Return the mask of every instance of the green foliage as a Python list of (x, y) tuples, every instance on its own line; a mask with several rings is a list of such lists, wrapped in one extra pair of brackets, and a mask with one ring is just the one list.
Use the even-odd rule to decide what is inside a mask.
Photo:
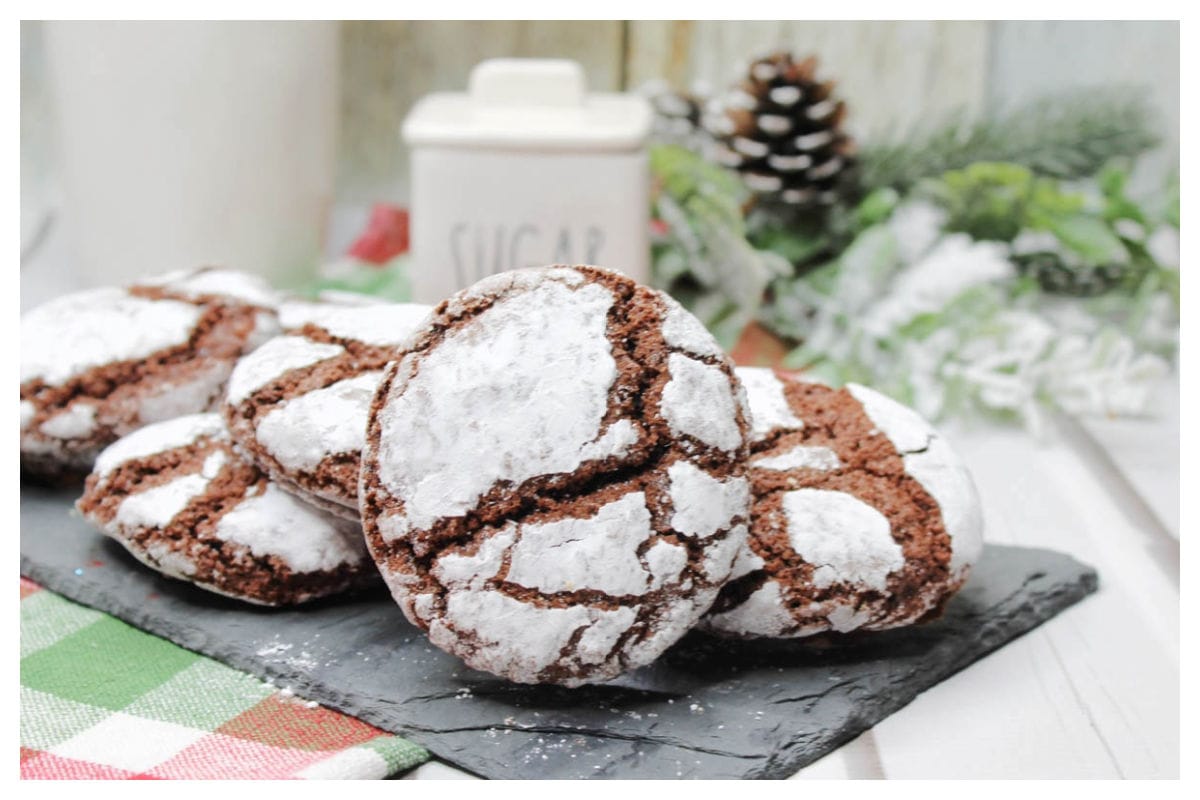
[(1167, 206), (1165, 214), (1166, 221), (1176, 229), (1180, 229), (1180, 188), (1177, 174), (1169, 184), (1167, 190)]
[(650, 159), (656, 179), (655, 211), (669, 229), (654, 245), (655, 279), (696, 313), (728, 348), (749, 320), (756, 318), (795, 346), (786, 362), (836, 384), (851, 381), (872, 384), (932, 418), (980, 410), (1036, 427), (1048, 405), (1078, 413), (1139, 414), (1177, 349), (1179, 278), (1176, 257), (1180, 205), (1177, 177), (1153, 203), (1134, 197), (1129, 186), (1130, 158), (1154, 143), (1142, 95), (1113, 92), (1048, 99), (974, 123), (959, 119), (911, 141), (865, 150), (857, 201), (784, 217), (775, 209), (753, 206), (735, 175), (682, 148), (655, 148)]
[(860, 155), (860, 182), (865, 192), (888, 186), (902, 191), (914, 187), (919, 181), (979, 162), (1010, 162), (1026, 167), (1036, 174), (1063, 179), (1077, 179), (1094, 175), (1113, 158), (1134, 157), (1157, 144), (1153, 117), (1144, 92), (1130, 87), (1117, 87), (1107, 90), (1088, 90), (1047, 97), (972, 120), (964, 113), (957, 114), (935, 127), (917, 131), (904, 140), (866, 147)]
[(676, 145), (659, 145), (651, 148), (649, 156), (651, 170), (664, 192), (682, 206), (690, 209), (704, 206), (706, 214), (722, 218), (729, 226), (745, 231), (742, 205), (748, 198), (748, 193), (741, 181), (731, 172), (707, 160), (694, 151)]
[(858, 231), (887, 220), (900, 202), (901, 198), (899, 193), (891, 187), (884, 187), (873, 191), (863, 198), (853, 210), (852, 215), (854, 226)]
[(937, 203), (947, 212), (946, 231), (967, 233), (976, 239), (1014, 243), (1022, 231), (1043, 232), (1052, 236), (1050, 247), (1044, 242), (1033, 252), (1020, 241), (1014, 259), (1023, 273), (1037, 276), (1049, 292), (1088, 296), (1119, 288), (1134, 289), (1151, 265), (1143, 240), (1150, 222), (1148, 213), (1127, 194), (1128, 170), (1115, 165), (1106, 166), (1094, 181), (1100, 197), (1091, 199), (1084, 192), (1068, 191), (1055, 179), (1038, 176), (1019, 164), (983, 162), (921, 182), (916, 193)]
[(653, 247), (655, 280), (698, 315), (726, 346), (731, 346), (744, 326), (756, 316), (769, 280), (791, 271), (791, 263), (782, 255), (750, 243), (743, 206), (748, 196), (742, 183), (728, 171), (707, 161), (700, 155), (679, 146), (663, 145), (650, 148), (650, 166), (656, 180), (655, 213), (667, 225), (667, 235)]
[(932, 199), (948, 212), (947, 230), (967, 233), (976, 239), (1012, 242), (1023, 229), (1054, 231), (1062, 240), (1080, 244), (1080, 251), (1095, 251), (1101, 257), (1114, 255), (1113, 240), (1106, 229), (1097, 229), (1095, 222), (1103, 228), (1103, 221), (1084, 213), (1086, 198), (1082, 194), (1064, 192), (1056, 180), (1036, 176), (1031, 170), (1018, 164), (982, 162), (922, 182), (918, 189), (919, 195)]
[(751, 240), (756, 247), (775, 253), (792, 264), (800, 264), (808, 262), (828, 250), (832, 242), (828, 232), (820, 229), (816, 230), (792, 227), (773, 222), (756, 229), (751, 236)]
[(406, 302), (410, 300), (411, 292), (407, 272), (407, 256), (402, 256), (383, 266), (367, 265), (358, 265), (337, 270), (336, 276), (322, 278), (312, 285), (307, 293), (314, 297), (321, 291), (341, 291), (374, 296), (392, 302)]
[(1085, 264), (1094, 265), (1113, 263), (1126, 263), (1130, 261), (1130, 255), (1108, 223), (1102, 218), (1085, 214), (1075, 214), (1067, 216), (1047, 219), (1044, 223), (1047, 229), (1053, 233), (1063, 247), (1079, 256)]

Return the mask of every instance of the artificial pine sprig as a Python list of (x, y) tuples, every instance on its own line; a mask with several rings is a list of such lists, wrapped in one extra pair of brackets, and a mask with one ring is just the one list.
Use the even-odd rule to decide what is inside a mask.
[(1154, 118), (1144, 92), (1126, 86), (1101, 90), (1090, 89), (1049, 96), (972, 120), (961, 112), (933, 128), (919, 129), (902, 141), (865, 146), (860, 154), (859, 177), (863, 192), (887, 186), (904, 191), (925, 179), (978, 162), (1011, 162), (1028, 168), (1036, 174), (1063, 179), (1075, 179), (1094, 176), (1106, 163), (1116, 158), (1137, 156), (1159, 142), (1154, 132)]

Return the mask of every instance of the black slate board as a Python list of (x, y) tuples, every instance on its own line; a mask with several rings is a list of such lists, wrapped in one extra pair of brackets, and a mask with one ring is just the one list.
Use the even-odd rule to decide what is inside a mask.
[(155, 575), (68, 510), (75, 493), (23, 487), (21, 506), (21, 573), (76, 601), (113, 614), (131, 624), (416, 741), (442, 759), (481, 776), (496, 778), (784, 778), (864, 731), (936, 683), (1072, 605), (1097, 588), (1097, 573), (1068, 556), (1048, 550), (989, 546), (969, 582), (938, 622), (914, 629), (804, 643), (735, 643), (692, 634), (653, 665), (603, 685), (574, 689), (518, 686), (469, 669), (427, 643), (383, 591), (349, 600), (323, 602), (300, 611), (255, 609)]

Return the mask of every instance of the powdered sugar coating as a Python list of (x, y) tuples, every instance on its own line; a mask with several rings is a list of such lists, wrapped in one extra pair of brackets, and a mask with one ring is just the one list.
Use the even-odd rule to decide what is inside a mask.
[(232, 369), (232, 363), (218, 361), (206, 366), (198, 366), (188, 380), (180, 382), (168, 382), (142, 397), (140, 415), (142, 422), (148, 425), (190, 414), (210, 408), (223, 392), (226, 381)]
[(314, 470), (329, 454), (361, 451), (364, 445), (366, 422), (369, 406), (382, 374), (376, 371), (362, 374), (288, 400), (273, 409), (259, 421), (255, 431), (256, 439), (284, 468), (294, 470)]
[(730, 573), (730, 579), (732, 580), (762, 569), (765, 567), (765, 563), (760, 556), (748, 547), (743, 547), (736, 555)]
[(743, 447), (744, 439), (736, 421), (737, 405), (733, 386), (725, 374), (717, 367), (673, 352), (668, 359), (671, 379), (662, 392), (662, 413), (676, 433), (691, 436), (711, 446), (730, 451)]
[(279, 295), (260, 277), (236, 270), (217, 268), (201, 268), (193, 270), (181, 270), (150, 277), (139, 281), (139, 286), (154, 286), (176, 293), (198, 298), (205, 296), (218, 296), (266, 308), (274, 308), (279, 302)]
[(147, 426), (114, 443), (102, 453), (98, 463), (108, 471), (91, 475), (78, 506), (85, 516), (146, 564), (170, 576), (188, 579), (205, 589), (256, 603), (298, 602), (345, 589), (371, 573), (359, 526), (325, 513), (284, 492), (234, 453), (218, 414), (201, 414)]
[(642, 594), (649, 588), (651, 577), (638, 560), (638, 547), (652, 536), (651, 520), (644, 493), (634, 492), (600, 508), (594, 516), (583, 519), (570, 517), (546, 523), (528, 523), (520, 526), (520, 539), (511, 552), (507, 581), (546, 593), (592, 589), (614, 596)]
[(665, 541), (658, 541), (645, 553), (646, 567), (639, 558), (640, 546), (654, 535), (645, 496), (643, 492), (631, 492), (601, 507), (594, 515), (584, 518), (568, 517), (544, 523), (510, 523), (505, 529), (486, 539), (474, 554), (449, 553), (438, 557), (433, 572), (444, 585), (479, 589), (496, 575), (508, 557), (507, 583), (548, 593), (594, 590), (613, 596), (639, 595), (677, 579), (687, 562), (686, 549)]
[(810, 488), (802, 488), (783, 494), (783, 506), (787, 519), (789, 540), (797, 554), (814, 567), (812, 579), (817, 588), (825, 588), (839, 582), (882, 592), (887, 590), (887, 579), (890, 573), (903, 568), (905, 561), (900, 547), (893, 538), (889, 522), (878, 510), (852, 495), (843, 492)]
[(201, 496), (208, 487), (210, 479), (201, 474), (193, 474), (181, 477), (161, 485), (131, 496), (120, 505), (115, 518), (116, 525), (132, 528), (147, 527), (162, 527), (167, 525), (195, 499)]
[[(853, 385), (839, 391), (792, 374), (740, 369), (759, 435), (749, 462), (755, 495), (755, 530), (750, 546), (739, 555), (731, 573), (742, 581), (737, 590), (725, 593), (704, 625), (717, 632), (739, 636), (798, 637), (825, 631), (880, 630), (926, 619), (960, 587), (974, 553), (964, 553), (948, 529), (954, 524), (953, 501), (978, 512), (978, 503), (965, 468), (941, 449), (942, 439), (920, 416), (874, 391)], [(787, 420), (808, 419), (812, 415), (811, 428)], [(932, 453), (935, 467), (921, 464)], [(931, 509), (929, 496), (939, 504)]]
[(275, 556), (297, 572), (333, 571), (343, 566), (361, 563), (365, 555), (358, 526), (354, 523), (332, 516), (304, 503), (270, 482), (261, 493), (250, 495), (220, 519), (215, 529), (215, 536), (246, 546), (256, 557)]
[(432, 620), (429, 629), (430, 640), (440, 647), (456, 646), (463, 633), (475, 638), (475, 658), (493, 665), (495, 670), (519, 682), (534, 683), (542, 671), (557, 664), (561, 650), (582, 630), (574, 649), (575, 657), (582, 664), (594, 665), (606, 662), (614, 645), (636, 617), (636, 610), (628, 607), (607, 610), (578, 605), (561, 608), (540, 608), (517, 600), (498, 592), (470, 590), (449, 595), (445, 616)]
[(783, 384), (772, 369), (752, 367), (740, 367), (735, 371), (745, 389), (750, 409), (752, 433), (752, 441), (760, 441), (773, 432), (780, 430), (801, 430), (804, 426), (803, 421), (797, 417), (789, 405), (785, 396)]
[(685, 316), (671, 301), (619, 275), (587, 267), (559, 267), (494, 275), (447, 301), (405, 346), (406, 352), (388, 370), (373, 404), (363, 462), (363, 513), (368, 545), (408, 619), (428, 631), (433, 643), (463, 658), (467, 664), (521, 682), (573, 685), (606, 679), (652, 660), (687, 631), (714, 599), (744, 541), (749, 492), (741, 468), (748, 414), (731, 366), (702, 326)]
[(239, 361), (231, 374), (226, 391), (226, 402), (232, 404), (240, 403), (252, 393), (291, 370), (311, 365), (339, 355), (345, 350), (339, 345), (314, 342), (300, 336), (281, 336), (272, 339)]
[(99, 476), (103, 477), (122, 464), (148, 456), (191, 445), (204, 438), (224, 440), (228, 438), (224, 423), (220, 416), (214, 413), (205, 413), (185, 416), (142, 428), (122, 438), (104, 450), (96, 460), (94, 470)]
[(284, 488), (302, 499), (343, 517), (358, 519), (358, 469), (370, 404), (386, 364), (396, 356), (397, 348), (430, 313), (429, 306), (378, 302), (353, 305), (290, 300), (282, 305), (279, 313), (286, 335), (269, 342), (255, 358), (245, 360), (233, 378), (223, 409), (236, 445)]
[(163, 543), (155, 543), (146, 548), (145, 554), (141, 554), (129, 548), (126, 548), (148, 566), (157, 569), (167, 576), (186, 580), (195, 574), (197, 568), (195, 563), (184, 553), (171, 549)]
[(381, 304), (385, 304), (389, 301), (374, 295), (370, 295), (355, 291), (335, 289), (325, 289), (317, 292), (316, 297), (318, 302), (346, 306), (365, 306)]
[[(754, 632), (759, 635), (782, 636), (793, 631), (798, 627), (797, 621), (786, 609), (786, 601), (778, 582), (768, 580), (750, 594), (742, 603), (727, 611), (715, 614), (708, 618), (709, 624), (717, 630)], [(814, 626), (813, 633), (821, 631), (821, 626)]]
[[(21, 387), (23, 418), (21, 445), (23, 470), (48, 477), (89, 469), (100, 451), (121, 436), (147, 424), (210, 409), (221, 393), (235, 361), (278, 327), (273, 308), (246, 303), (236, 290), (225, 294), (217, 289), (255, 284), (258, 279), (229, 272), (200, 272), (160, 277), (129, 289), (103, 288), (61, 297), (33, 310), (22, 318)], [(203, 292), (174, 286), (173, 278), (194, 279)]]
[(96, 424), (96, 407), (93, 403), (75, 402), (64, 411), (43, 422), (39, 429), (43, 433), (49, 436), (66, 439), (87, 437), (94, 431)]
[(496, 576), (502, 567), (504, 557), (515, 540), (516, 526), (511, 526), (485, 540), (479, 547), (476, 553), (468, 555), (457, 553), (442, 554), (436, 561), (433, 572), (442, 584), (449, 587), (482, 588), (488, 580)]
[(36, 408), (32, 402), (23, 400), (20, 404), (20, 423), (22, 432), (28, 428), (36, 414)]
[(408, 336), (429, 314), (430, 307), (418, 304), (377, 304), (346, 307), (322, 303), (291, 303), (280, 307), (280, 322), (285, 329), (299, 328), (306, 324), (313, 324), (326, 330), (335, 338), (347, 339), (379, 346), (392, 346), (402, 344)]
[(893, 443), (903, 457), (906, 471), (919, 481), (939, 505), (946, 530), (951, 539), (951, 573), (958, 575), (977, 561), (983, 546), (983, 524), (982, 509), (977, 490), (968, 470), (943, 437), (915, 412), (878, 392), (857, 384), (848, 384), (847, 389), (861, 403), (868, 416)]
[(822, 446), (806, 446), (800, 445), (773, 456), (762, 456), (753, 458), (751, 462), (755, 468), (783, 471), (800, 468), (828, 471), (837, 469), (843, 465), (836, 453), (832, 449)]
[(663, 540), (658, 540), (645, 553), (644, 558), (651, 577), (649, 586), (651, 590), (662, 588), (664, 585), (677, 582), (688, 563), (688, 553), (686, 547)]
[(606, 441), (601, 425), (617, 370), (605, 332), (613, 295), (595, 283), (575, 290), (549, 279), (517, 295), (499, 301), (464, 327), (448, 332), (438, 348), (425, 356), (414, 376), (412, 356), (401, 362), (400, 374), (381, 413), (380, 480), (393, 495), (405, 498), (405, 511), (411, 526), (425, 530), (440, 518), (462, 515), (476, 505), (481, 494), (501, 480), (517, 484), (535, 476), (574, 471), (583, 461), (621, 454), (627, 438)]
[[(715, 585), (712, 590), (715, 598), (716, 587), (730, 577), (739, 554), (746, 546), (748, 531), (747, 524), (741, 523), (730, 527), (728, 534), (711, 542), (705, 550), (704, 558), (701, 565), (701, 573)], [(704, 605), (711, 605), (711, 597)]]
[(835, 605), (831, 608), (826, 608), (816, 612), (823, 615), (829, 624), (831, 630), (841, 633), (847, 633), (864, 627), (871, 621), (873, 614), (869, 608), (856, 609), (848, 605)]
[(277, 313), (272, 310), (265, 310), (259, 309), (254, 316), (254, 328), (247, 340), (244, 352), (250, 352), (257, 348), (273, 337), (280, 333), (280, 326)]
[(671, 297), (663, 295), (663, 300), (666, 310), (662, 325), (663, 337), (668, 346), (699, 356), (721, 357), (723, 352), (716, 340), (697, 318)]
[(53, 300), (26, 313), (21, 319), (20, 378), (22, 383), (38, 379), (51, 386), (60, 385), (90, 369), (114, 362), (143, 359), (161, 350), (186, 344), (203, 310), (190, 303), (172, 300), (154, 300), (132, 296), (120, 289), (102, 288), (68, 295)]
[(193, 501), (201, 496), (226, 462), (227, 456), (222, 450), (213, 452), (207, 457), (198, 473), (182, 476), (161, 485), (127, 497), (118, 508), (115, 520), (118, 525), (135, 528), (154, 527), (165, 527)]
[(749, 504), (749, 485), (745, 478), (735, 477), (722, 480), (715, 478), (689, 462), (679, 461), (668, 467), (669, 491), (675, 511), (671, 523), (673, 528), (688, 536), (706, 538), (728, 528), (734, 518), (743, 515)]
[(449, 315), (457, 316), (473, 301), (513, 293), (537, 287), (545, 281), (552, 281), (567, 287), (578, 287), (585, 282), (584, 276), (573, 268), (553, 267), (540, 270), (511, 270), (494, 274), (480, 280), (446, 300), (446, 310)]

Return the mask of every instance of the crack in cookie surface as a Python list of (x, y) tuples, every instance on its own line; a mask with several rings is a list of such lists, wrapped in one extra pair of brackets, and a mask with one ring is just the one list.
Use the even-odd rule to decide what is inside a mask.
[(57, 471), (86, 474), (100, 449), (136, 428), (176, 416), (209, 410), (218, 399), (235, 361), (274, 329), (274, 309), (216, 291), (223, 285), (241, 289), (257, 287), (265, 302), (271, 298), (256, 279), (227, 272), (202, 270), (173, 276), (180, 280), (204, 278), (205, 293), (183, 291), (174, 283), (118, 289), (99, 289), (62, 297), (28, 313), (22, 322), (22, 380), (21, 389), (23, 470), (50, 478)]
[(395, 358), (397, 348), (428, 313), (429, 307), (413, 304), (375, 304), (362, 307), (298, 302), (284, 305), (280, 310), (285, 335), (268, 343), (238, 366), (222, 409), (239, 449), (284, 488), (333, 513), (352, 519), (358, 519), (358, 479), (368, 407), (384, 367)]
[[(921, 621), (937, 616), (950, 596), (961, 586), (977, 554), (981, 525), (967, 524), (953, 546), (945, 509), (979, 507), (969, 476), (953, 454), (939, 449), (940, 436), (911, 411), (863, 386), (839, 390), (783, 373), (745, 367), (738, 371), (752, 391), (752, 409), (763, 410), (751, 448), (750, 474), (753, 490), (752, 527), (747, 549), (740, 555), (735, 579), (725, 586), (705, 623), (710, 630), (734, 636), (805, 636), (824, 631), (877, 630)], [(931, 455), (956, 478), (948, 493), (915, 476), (912, 461)], [(903, 408), (902, 427), (891, 420)]]
[[(714, 599), (745, 533), (748, 492), (741, 465), (748, 419), (733, 368), (698, 322), (677, 340), (703, 345), (694, 353), (664, 341), (663, 324), (671, 309), (661, 295), (604, 269), (563, 267), (498, 275), (444, 303), (383, 378), (373, 406), (362, 473), (364, 522), (373, 555), (410, 620), (429, 631), (432, 641), (474, 665), (519, 681), (573, 684), (604, 679), (650, 660), (685, 631)], [(680, 432), (663, 411), (663, 391), (674, 379), (670, 361), (682, 356), (719, 377), (733, 439)], [(719, 501), (734, 509), (702, 533), (682, 533), (673, 520), (679, 504), (672, 471), (678, 463), (709, 476), (713, 486), (741, 487)], [(422, 439), (416, 449), (425, 461), (402, 464), (388, 442)], [(439, 439), (441, 418), (476, 427), (463, 440), (452, 427)], [(530, 618), (521, 631), (497, 632), (517, 614)], [(521, 640), (525, 630), (542, 634), (533, 641)], [(434, 411), (447, 402), (453, 409), (440, 416)]]
[(218, 414), (202, 414), (149, 426), (125, 437), (103, 453), (76, 506), (83, 515), (142, 562), (167, 575), (231, 597), (266, 605), (294, 604), (365, 585), (376, 579), (357, 525), (332, 518), (281, 492), (261, 471), (235, 454)]

